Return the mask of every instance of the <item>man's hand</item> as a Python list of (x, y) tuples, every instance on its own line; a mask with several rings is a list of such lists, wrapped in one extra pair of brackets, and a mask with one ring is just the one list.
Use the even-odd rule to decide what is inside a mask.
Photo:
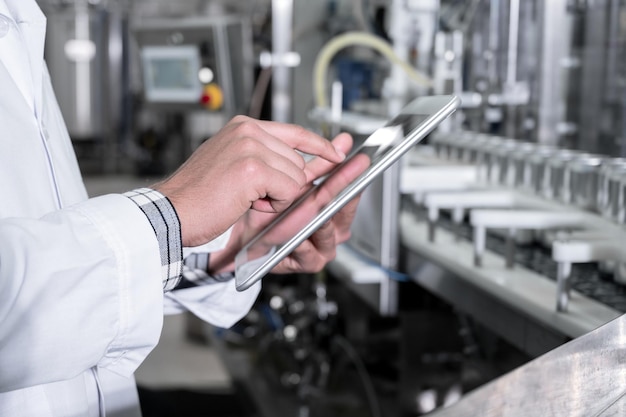
[[(323, 226), (318, 230), (272, 270), (273, 273), (319, 272), (327, 263), (335, 258), (337, 245), (345, 242), (351, 237), (350, 228), (358, 206), (359, 196), (348, 203)], [(318, 190), (315, 197), (317, 211), (326, 205), (350, 183), (369, 167), (370, 161), (366, 155), (359, 155), (347, 164)], [(327, 173), (335, 165), (317, 158), (308, 164), (310, 172), (316, 178)], [(338, 136), (332, 143), (346, 155), (352, 146), (352, 138), (348, 135), (344, 134)]]
[(263, 213), (276, 213), (285, 209), (299, 196), (315, 174), (296, 150), (317, 156), (331, 165), (342, 161), (346, 156), (334, 148), (329, 141), (299, 126), (256, 120), (243, 116), (236, 116), (213, 137), (202, 144), (184, 164), (169, 178), (153, 187), (170, 199), (180, 217), (183, 246), (197, 246), (212, 240), (224, 232), (250, 209)]
[[(357, 197), (342, 209), (329, 221), (279, 264), (272, 272), (279, 273), (302, 272), (316, 272), (322, 269), (326, 263), (334, 258), (337, 245), (348, 240), (350, 236), (350, 228), (358, 203)], [(300, 230), (327, 204), (342, 190), (368, 167), (370, 162), (366, 155), (359, 155), (350, 161), (305, 200), (306, 202), (293, 211), (278, 225), (265, 235), (258, 246), (261, 250), (260, 256), (265, 255), (265, 249), (277, 244), (283, 243)], [(220, 253), (213, 253), (211, 259), (211, 271), (218, 272), (234, 269), (231, 259), (241, 247), (275, 218), (277, 214), (273, 214), (250, 210), (234, 227), (228, 249)], [(315, 158), (307, 164), (307, 179), (310, 188), (313, 181), (329, 172), (336, 164), (320, 158)], [(352, 138), (346, 134), (342, 134), (333, 139), (333, 145), (343, 153), (348, 153), (352, 145)]]

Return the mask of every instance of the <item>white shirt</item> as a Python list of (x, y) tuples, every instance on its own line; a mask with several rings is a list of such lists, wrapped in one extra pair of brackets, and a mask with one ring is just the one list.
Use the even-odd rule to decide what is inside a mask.
[[(161, 264), (157, 240), (147, 219), (135, 203), (122, 195), (109, 195), (88, 199), (67, 131), (54, 95), (43, 59), (45, 19), (34, 0), (0, 0), (0, 29), (7, 21), (9, 30), (0, 37), (0, 416), (101, 416), (106, 408), (107, 416), (139, 416), (137, 396), (132, 374), (159, 340), (163, 314), (189, 310), (218, 326), (227, 327), (239, 320), (249, 309), (258, 294), (259, 286), (242, 293), (236, 291), (232, 282), (192, 288), (163, 294), (160, 270)], [(211, 251), (223, 245), (227, 237), (201, 249)]]

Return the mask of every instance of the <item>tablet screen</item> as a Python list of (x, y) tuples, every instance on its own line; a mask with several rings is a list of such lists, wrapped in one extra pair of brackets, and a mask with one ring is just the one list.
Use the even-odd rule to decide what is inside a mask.
[(344, 161), (323, 177), (315, 181), (313, 186), (284, 212), (279, 215), (252, 238), (237, 255), (235, 260), (236, 276), (236, 286), (238, 290), (245, 290), (265, 275), (351, 200), (355, 197), (380, 174), (394, 163), (407, 151), (422, 139), (457, 108), (459, 103), (458, 98), (451, 96), (435, 96), (416, 99), (408, 105), (395, 117), (368, 137), (363, 143), (352, 150)]

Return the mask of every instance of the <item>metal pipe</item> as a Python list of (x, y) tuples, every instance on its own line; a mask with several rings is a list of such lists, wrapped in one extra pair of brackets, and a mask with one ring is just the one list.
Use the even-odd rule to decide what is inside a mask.
[(556, 294), (557, 298), (556, 303), (556, 310), (559, 312), (567, 312), (570, 296), (570, 279), (572, 264), (567, 262), (559, 262), (557, 265), (557, 283)]
[(519, 0), (510, 0), (509, 19), (508, 50), (507, 58), (508, 56), (506, 83), (512, 86), (517, 82), (517, 68), (518, 54), (519, 32), (520, 10)]
[(505, 263), (507, 269), (511, 269), (514, 267), (515, 259), (515, 254), (516, 244), (515, 246), (516, 229), (510, 228), (507, 233), (505, 247), (505, 257), (506, 265)]
[(499, 36), (500, 14), (500, 0), (490, 0), (489, 31), (489, 42), (488, 40), (490, 55), (489, 68), (488, 72), (490, 81), (492, 86), (496, 84), (498, 77), (498, 56), (497, 54), (499, 46)]
[(273, 67), (272, 86), (272, 119), (276, 121), (285, 122), (290, 122), (292, 118), (291, 103), (291, 69), (284, 60), (284, 57), (291, 52), (292, 45), (293, 23), (293, 0), (272, 0), (272, 63)]

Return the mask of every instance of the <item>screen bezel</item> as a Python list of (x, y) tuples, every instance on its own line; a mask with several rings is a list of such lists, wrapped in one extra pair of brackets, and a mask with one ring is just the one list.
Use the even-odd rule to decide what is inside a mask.
[(415, 99), (411, 102), (395, 117), (375, 132), (358, 148), (353, 151), (345, 161), (333, 170), (333, 172), (340, 170), (341, 166), (349, 162), (351, 156), (355, 154), (375, 135), (382, 129), (401, 124), (400, 119), (409, 115), (424, 116), (424, 120), (408, 132), (383, 155), (379, 160), (375, 161), (360, 175), (347, 186), (298, 232), (284, 243), (274, 246), (271, 251), (260, 257), (249, 259), (248, 251), (278, 224), (304, 201), (320, 184), (316, 184), (313, 189), (309, 191), (283, 212), (259, 233), (239, 251), (235, 258), (235, 279), (237, 291), (242, 291), (250, 287), (264, 276), (299, 245), (309, 237), (343, 207), (367, 187), (374, 179), (388, 168), (412, 147), (424, 138), (440, 123), (457, 109), (460, 104), (459, 98), (455, 96), (429, 96)]

